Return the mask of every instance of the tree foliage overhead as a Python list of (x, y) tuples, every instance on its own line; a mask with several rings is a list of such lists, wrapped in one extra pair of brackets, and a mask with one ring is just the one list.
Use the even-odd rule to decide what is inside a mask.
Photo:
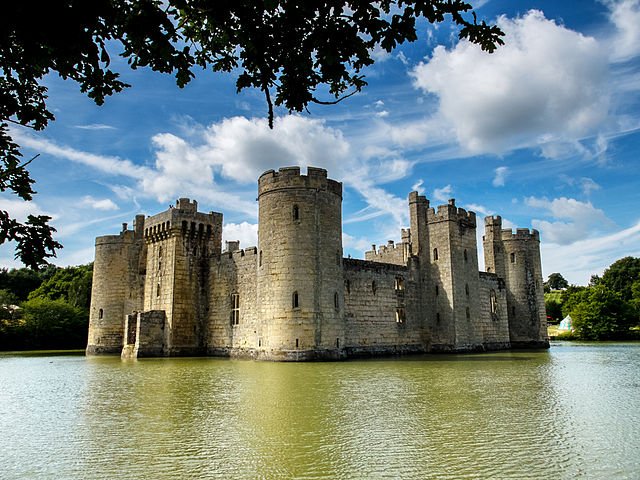
[(559, 290), (567, 288), (569, 285), (568, 281), (559, 273), (550, 274), (546, 283), (550, 290)]
[[(291, 112), (305, 110), (309, 103), (335, 103), (361, 90), (367, 84), (361, 70), (374, 63), (372, 52), (375, 47), (390, 51), (401, 43), (418, 39), (416, 19), (423, 18), (432, 23), (442, 22), (447, 16), (460, 27), (459, 37), (468, 39), (490, 53), (502, 42), (502, 32), (495, 26), (478, 22), (470, 4), (461, 0), (383, 0), (375, 2), (359, 0), (252, 1), (158, 0), (52, 0), (45, 2), (23, 1), (7, 2), (0, 17), (0, 191), (10, 191), (28, 202), (34, 193), (31, 179), (9, 129), (10, 122), (41, 131), (55, 116), (46, 106), (47, 92), (42, 79), (51, 72), (78, 83), (81, 90), (99, 105), (111, 94), (119, 92), (128, 86), (111, 67), (112, 50), (126, 59), (131, 68), (148, 67), (155, 71), (173, 74), (180, 88), (190, 82), (195, 66), (237, 74), (236, 90), (253, 87), (262, 91), (266, 100), (269, 122), (273, 124), (274, 106), (282, 106)], [(42, 265), (62, 246), (52, 238), (53, 229), (47, 216), (30, 216), (24, 224), (12, 219), (8, 211), (0, 213), (0, 244), (11, 239), (17, 242), (16, 257), (32, 268)]]

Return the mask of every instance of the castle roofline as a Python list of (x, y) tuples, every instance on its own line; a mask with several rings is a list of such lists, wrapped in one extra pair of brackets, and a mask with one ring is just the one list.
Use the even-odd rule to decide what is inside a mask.
[(308, 166), (306, 175), (301, 174), (301, 169), (297, 166), (279, 168), (277, 172), (274, 170), (268, 170), (261, 175), (258, 180), (258, 198), (262, 195), (276, 190), (301, 188), (325, 190), (342, 197), (342, 183), (328, 178), (326, 169)]

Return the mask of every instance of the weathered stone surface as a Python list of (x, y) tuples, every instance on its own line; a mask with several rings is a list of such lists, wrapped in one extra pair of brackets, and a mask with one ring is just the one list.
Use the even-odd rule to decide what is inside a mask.
[(258, 182), (259, 221), (258, 246), (240, 249), (237, 242), (228, 242), (226, 251), (221, 252), (222, 213), (198, 213), (196, 202), (182, 197), (171, 209), (151, 217), (137, 216), (133, 232), (124, 228), (120, 235), (97, 238), (87, 354), (120, 353), (125, 357), (202, 354), (282, 361), (335, 360), (353, 357), (428, 352), (482, 351), (515, 347), (548, 347), (542, 287), (538, 233), (520, 229), (516, 234), (502, 230), (500, 217), (486, 218), (484, 245), (488, 273), (478, 271), (475, 213), (456, 207), (453, 199), (447, 205), (431, 208), (427, 199), (413, 191), (409, 196), (411, 227), (403, 230), (401, 243), (390, 242), (365, 254), (366, 260), (345, 259), (342, 255), (341, 184), (328, 178), (325, 170), (310, 167), (304, 176), (296, 166), (263, 173)]

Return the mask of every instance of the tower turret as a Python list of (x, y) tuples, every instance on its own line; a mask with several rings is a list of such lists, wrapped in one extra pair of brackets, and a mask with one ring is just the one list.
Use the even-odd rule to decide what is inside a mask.
[(438, 206), (437, 211), (432, 208), (427, 209), (427, 215), (430, 263), (427, 267), (430, 271), (430, 286), (433, 290), (435, 311), (431, 316), (431, 350), (446, 350), (451, 349), (462, 350), (482, 343), (481, 335), (475, 325), (479, 318), (479, 282), (476, 231), (476, 214), (455, 206), (455, 199), (450, 199), (447, 205)]
[(103, 236), (96, 238), (87, 350), (87, 355), (110, 354), (119, 354), (123, 346), (123, 332), (125, 316), (132, 311), (141, 309), (145, 262), (145, 251), (142, 236), (144, 225), (144, 215), (137, 215), (134, 224), (134, 230), (128, 230), (125, 223), (119, 235)]
[(341, 218), (342, 184), (327, 178), (327, 170), (309, 167), (306, 175), (301, 175), (299, 167), (287, 167), (277, 171), (269, 170), (259, 178), (258, 187), (259, 214), (258, 247), (258, 302), (263, 320), (269, 326), (265, 341), (260, 347), (265, 357), (298, 359), (320, 357), (340, 357), (344, 346), (344, 290), (342, 260), (342, 239)]
[(147, 258), (144, 306), (145, 311), (160, 310), (165, 311), (166, 320), (163, 351), (165, 355), (189, 355), (203, 353), (205, 348), (210, 259), (220, 255), (222, 240), (222, 214), (213, 212), (203, 213), (197, 211), (197, 202), (184, 198), (179, 198), (175, 206), (161, 213), (146, 219), (144, 233), (147, 249)]
[(503, 229), (500, 216), (485, 218), (485, 234), (483, 238), (486, 270), (495, 273), (500, 277), (504, 278), (507, 292), (507, 308), (511, 346), (515, 348), (539, 347), (548, 347), (548, 340), (540, 250), (540, 239), (538, 230), (517, 229), (515, 234), (511, 229)]

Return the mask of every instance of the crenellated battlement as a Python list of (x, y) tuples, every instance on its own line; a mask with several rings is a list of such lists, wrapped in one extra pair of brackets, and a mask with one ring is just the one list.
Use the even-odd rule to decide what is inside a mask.
[(244, 249), (228, 250), (224, 252), (221, 257), (223, 259), (232, 259), (236, 262), (243, 259), (251, 259), (255, 260), (258, 254), (258, 250), (256, 246), (252, 246)]
[(307, 167), (307, 175), (302, 175), (299, 167), (282, 167), (277, 172), (274, 170), (269, 170), (265, 172), (259, 177), (258, 184), (258, 197), (269, 192), (285, 189), (314, 189), (332, 192), (342, 197), (342, 183), (328, 178), (326, 169), (311, 167)]
[(512, 229), (502, 229), (500, 233), (501, 239), (502, 241), (523, 240), (529, 240), (540, 241), (539, 231), (535, 229), (521, 228), (517, 228), (515, 234)]
[(417, 191), (413, 191), (409, 193), (409, 205), (414, 204), (425, 204), (428, 209), (430, 202), (424, 195), (419, 195)]
[(456, 207), (455, 203), (455, 199), (450, 199), (447, 205), (439, 205), (437, 209), (431, 208), (427, 208), (427, 219), (428, 223), (436, 223), (445, 221), (462, 222), (466, 224), (467, 226), (475, 228), (476, 226), (476, 216), (475, 212), (465, 210), (465, 209)]
[(170, 206), (169, 209), (156, 215), (146, 218), (144, 222), (144, 237), (149, 242), (154, 242), (165, 239), (174, 235), (184, 235), (204, 237), (211, 237), (216, 231), (221, 231), (223, 214), (215, 212), (203, 213), (197, 211), (197, 201), (191, 201), (187, 198), (181, 198), (176, 201), (176, 206)]

